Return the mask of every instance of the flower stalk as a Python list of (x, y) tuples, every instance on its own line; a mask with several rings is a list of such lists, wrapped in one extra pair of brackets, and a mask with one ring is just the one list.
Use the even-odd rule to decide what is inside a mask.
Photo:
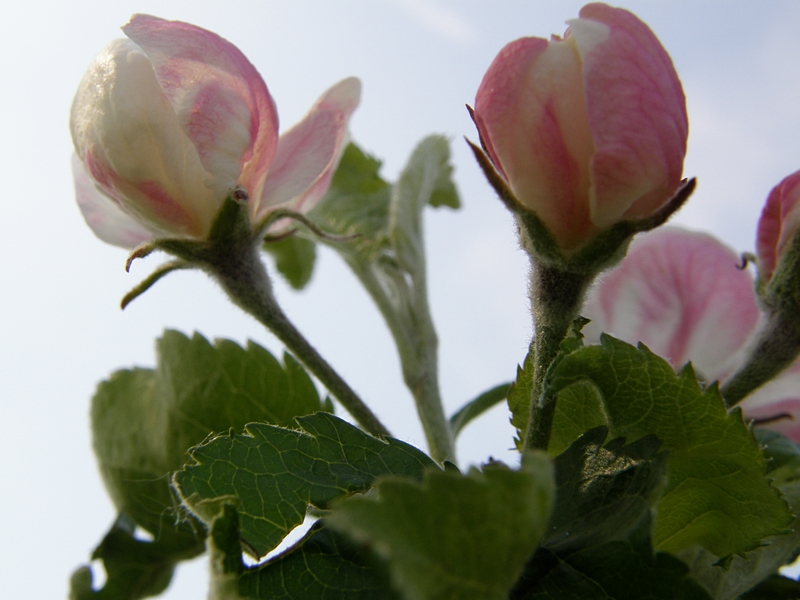
[(301, 363), (305, 365), (367, 432), (379, 436), (389, 436), (390, 432), (357, 394), (306, 339), (287, 317), (275, 300), (270, 279), (259, 256), (257, 246), (251, 245), (246, 248), (233, 249), (228, 253), (220, 255), (206, 268), (220, 284), (233, 303), (251, 315), (273, 333)]

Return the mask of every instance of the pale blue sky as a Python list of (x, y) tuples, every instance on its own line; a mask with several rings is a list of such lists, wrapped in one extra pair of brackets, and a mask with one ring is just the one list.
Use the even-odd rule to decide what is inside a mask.
[[(5, 211), (0, 223), (2, 297), (0, 367), (3, 473), (0, 530), (0, 586), (6, 598), (65, 598), (69, 573), (86, 559), (114, 517), (91, 455), (87, 410), (95, 384), (119, 367), (153, 364), (153, 341), (165, 327), (243, 341), (249, 337), (278, 352), (277, 342), (231, 304), (204, 275), (192, 272), (173, 274), (121, 313), (118, 299), (160, 262), (155, 256), (124, 272), (125, 252), (100, 243), (85, 226), (74, 203), (69, 165), (71, 146), (66, 119), (73, 93), (89, 61), (136, 11), (190, 22), (214, 30), (240, 47), (261, 72), (277, 104), (284, 128), (300, 118), (324, 89), (345, 76), (358, 75), (364, 84), (363, 102), (351, 121), (354, 140), (385, 161), (384, 175), (393, 179), (418, 140), (435, 131), (452, 137), (456, 180), (465, 203), (462, 212), (431, 211), (427, 223), (431, 301), (441, 340), (441, 380), (448, 413), (479, 392), (512, 377), (525, 352), (530, 331), (526, 297), (526, 260), (517, 248), (512, 221), (481, 176), (461, 137), (476, 138), (466, 110), (489, 63), (504, 44), (523, 35), (561, 34), (583, 3), (571, 1), (399, 0), (275, 1), (36, 1), (7, 3), (0, 27), (0, 76), (5, 83), (0, 99), (0, 179), (6, 183)], [(800, 3), (789, 1), (657, 1), (620, 2), (648, 22), (673, 57), (688, 98), (690, 133), (685, 175), (698, 177), (699, 191), (675, 222), (717, 234), (738, 251), (752, 250), (756, 218), (770, 188), (800, 165)], [(297, 294), (278, 283), (278, 295), (289, 315), (402, 439), (424, 445), (387, 331), (379, 316), (338, 258), (324, 250), (309, 291)], [(506, 411), (501, 407), (466, 430), (459, 446), (462, 462), (478, 462), (490, 455), (514, 461)], [(192, 579), (206, 571), (202, 560), (181, 573), (166, 599), (204, 598), (204, 583)]]

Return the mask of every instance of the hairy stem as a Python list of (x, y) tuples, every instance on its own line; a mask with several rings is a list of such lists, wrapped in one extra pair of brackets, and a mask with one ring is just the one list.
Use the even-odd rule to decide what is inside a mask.
[(234, 248), (214, 261), (209, 270), (235, 304), (250, 314), (271, 331), (318, 379), (366, 431), (374, 435), (389, 436), (389, 432), (362, 400), (306, 339), (289, 320), (275, 301), (271, 283), (255, 246), (245, 248)]
[(729, 409), (736, 405), (754, 391), (775, 377), (793, 363), (800, 353), (800, 323), (795, 319), (786, 318), (783, 312), (778, 311), (771, 314), (768, 321), (759, 333), (746, 362), (742, 366), (722, 387), (720, 391)]
[[(452, 433), (441, 402), (438, 379), (438, 340), (432, 320), (427, 300), (427, 291), (424, 285), (424, 276), (414, 278), (413, 290), (407, 306), (401, 302), (393, 302), (390, 294), (372, 266), (357, 259), (352, 259), (347, 262), (377, 305), (389, 328), (398, 350), (405, 384), (412, 393), (432, 458), (440, 462), (447, 460), (455, 461), (455, 451)], [(402, 275), (397, 273), (397, 289), (408, 289)]]
[(568, 272), (554, 267), (547, 267), (532, 261), (531, 284), (531, 307), (534, 323), (534, 336), (531, 346), (534, 358), (534, 369), (530, 412), (525, 440), (525, 448), (547, 450), (550, 439), (553, 420), (556, 408), (555, 398), (545, 399), (542, 394), (545, 374), (560, 350), (560, 343), (565, 337), (572, 322), (577, 318), (589, 285), (594, 277), (581, 273)]

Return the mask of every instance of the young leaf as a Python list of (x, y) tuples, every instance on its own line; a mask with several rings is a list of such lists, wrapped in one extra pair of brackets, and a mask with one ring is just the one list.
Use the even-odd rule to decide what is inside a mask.
[(359, 236), (350, 241), (331, 243), (332, 247), (342, 253), (356, 253), (375, 258), (386, 243), (385, 235), (388, 228), (391, 186), (378, 175), (382, 162), (364, 153), (356, 144), (350, 143), (346, 148), (326, 195), (308, 215), (310, 219), (326, 232), (342, 236)]
[(511, 383), (504, 383), (488, 390), (466, 404), (449, 418), (450, 427), (454, 438), (474, 419), (478, 417), (486, 411), (492, 408), (507, 397)]
[(277, 270), (295, 290), (299, 290), (304, 288), (311, 279), (316, 258), (316, 246), (314, 242), (298, 235), (292, 235), (279, 241), (272, 241), (263, 245), (264, 249), (274, 257)]
[(174, 482), (184, 505), (202, 520), (209, 524), (218, 515), (219, 504), (234, 502), (239, 511), (242, 539), (256, 557), (263, 556), (275, 547), (287, 533), (302, 523), (309, 504), (325, 510), (333, 500), (349, 494), (366, 491), (379, 475), (398, 475), (420, 478), (424, 469), (436, 465), (429, 457), (414, 447), (395, 439), (380, 440), (327, 413), (318, 413), (296, 419), (302, 430), (287, 429), (266, 424), (250, 423), (243, 433), (218, 436), (192, 449), (190, 454), (194, 462), (175, 474)]
[(677, 376), (667, 362), (642, 347), (637, 348), (604, 335), (600, 345), (583, 348), (563, 357), (558, 365), (549, 371), (545, 383), (545, 394), (558, 394), (560, 408), (561, 391), (576, 383), (588, 383), (598, 391), (612, 436), (634, 440), (655, 433), (668, 454), (666, 465), (668, 484), (658, 505), (654, 537), (655, 548), (673, 553), (698, 544), (720, 558), (755, 549), (765, 537), (784, 533), (792, 518), (777, 490), (768, 484), (762, 453), (738, 411), (727, 412), (715, 385), (702, 390), (689, 365)]
[(305, 537), (287, 551), (256, 567), (246, 568), (242, 561), (237, 514), (231, 506), (226, 505), (223, 513), (213, 522), (210, 538), (212, 573), (211, 587), (219, 600), (250, 598), (258, 600), (303, 600), (321, 598), (328, 600), (394, 600), (396, 596), (390, 586), (388, 572), (368, 551), (325, 526), (324, 520), (316, 521)]
[(517, 430), (517, 436), (514, 440), (518, 449), (522, 450), (525, 433), (530, 415), (531, 398), (533, 389), (533, 378), (534, 366), (533, 353), (529, 351), (522, 366), (517, 366), (516, 380), (510, 386), (507, 397), (507, 402), (512, 416), (511, 423)]
[(396, 478), (383, 479), (377, 486), (377, 498), (351, 497), (334, 508), (329, 522), (336, 528), (364, 542), (387, 559), (394, 582), (408, 600), (475, 600), (504, 599), (545, 530), (552, 506), (554, 491), (553, 473), (550, 461), (542, 452), (525, 456), (520, 470), (513, 470), (501, 465), (486, 466), (481, 472), (473, 468), (465, 475), (451, 471), (428, 471), (422, 483)]

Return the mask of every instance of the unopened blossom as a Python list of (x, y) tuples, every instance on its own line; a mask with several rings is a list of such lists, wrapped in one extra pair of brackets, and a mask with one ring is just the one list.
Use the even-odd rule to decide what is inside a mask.
[(138, 14), (122, 29), (129, 39), (116, 40), (104, 49), (89, 66), (73, 101), (70, 125), (77, 158), (73, 163), (78, 203), (89, 225), (103, 241), (129, 248), (149, 239), (166, 237), (205, 240), (224, 200), (231, 196), (248, 201), (250, 217), (254, 225), (276, 206), (299, 210), (307, 209), (323, 196), (347, 139), (347, 123), (360, 98), (360, 82), (354, 78), (345, 79), (326, 91), (302, 121), (279, 137), (277, 110), (264, 82), (254, 67), (237, 48), (214, 33), (189, 24)]
[(781, 257), (786, 251), (792, 239), (800, 226), (800, 170), (783, 179), (769, 194), (758, 224), (756, 246), (759, 263), (760, 277), (766, 281), (771, 278)]
[[(596, 341), (601, 331), (633, 344), (641, 342), (677, 369), (691, 361), (697, 374), (708, 383), (715, 381), (725, 382), (741, 365), (763, 319), (756, 302), (752, 278), (748, 271), (740, 268), (741, 260), (734, 252), (710, 235), (673, 228), (665, 228), (640, 237), (632, 245), (619, 267), (605, 275), (592, 291), (583, 312), (592, 322), (584, 329), (589, 342)], [(796, 364), (746, 398), (741, 405), (747, 418), (768, 419), (781, 415), (800, 417), (800, 364)], [(771, 428), (779, 431), (800, 442), (800, 420), (782, 418), (769, 424)]]
[(675, 193), (680, 185), (688, 132), (688, 123), (683, 90), (670, 58), (650, 29), (631, 12), (601, 4), (588, 4), (581, 9), (580, 18), (571, 20), (563, 38), (522, 38), (507, 45), (496, 58), (485, 75), (476, 96), (474, 116), (482, 140), (497, 171), (504, 178), (519, 203), (537, 215), (563, 249), (570, 250), (619, 221), (648, 217), (660, 209)]

